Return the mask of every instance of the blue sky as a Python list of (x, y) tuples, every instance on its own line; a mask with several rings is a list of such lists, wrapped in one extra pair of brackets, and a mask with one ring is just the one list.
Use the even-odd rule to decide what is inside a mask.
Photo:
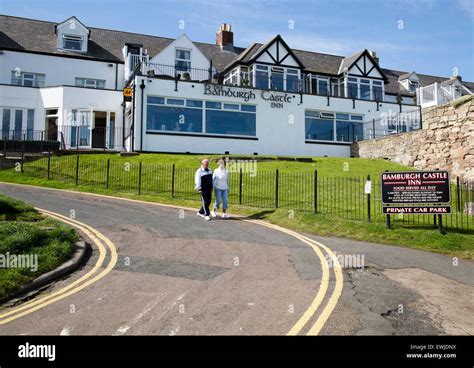
[[(175, 38), (184, 32), (194, 41), (214, 43), (216, 31), (220, 23), (226, 22), (232, 25), (234, 33), (234, 44), (245, 47), (254, 42), (264, 42), (276, 34), (281, 34), (292, 48), (347, 56), (361, 49), (375, 50), (379, 56), (382, 67), (442, 76), (451, 76), (455, 67), (464, 80), (474, 81), (474, 0), (389, 0), (385, 1), (367, 0), (271, 0), (233, 0), (154, 0), (93, 0), (0, 0), (0, 13), (5, 14), (59, 22), (74, 14), (87, 26), (120, 30)], [(184, 24), (184, 30), (179, 27)]]

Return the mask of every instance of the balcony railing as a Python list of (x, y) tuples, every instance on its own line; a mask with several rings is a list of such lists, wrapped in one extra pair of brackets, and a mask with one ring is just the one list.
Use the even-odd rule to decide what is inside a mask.
[(445, 104), (449, 102), (462, 96), (462, 91), (452, 85), (444, 85), (443, 83), (439, 83), (435, 83), (424, 87), (419, 87), (418, 100), (418, 104), (422, 106), (423, 108), (432, 106)]

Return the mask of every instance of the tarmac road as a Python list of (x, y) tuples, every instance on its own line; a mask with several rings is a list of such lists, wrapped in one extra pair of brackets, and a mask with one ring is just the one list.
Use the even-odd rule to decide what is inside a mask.
[[(78, 193), (0, 183), (0, 193), (27, 201), (37, 207), (63, 216), (84, 225), (83, 234), (93, 244), (91, 256), (84, 267), (38, 294), (33, 300), (57, 293), (64, 296), (32, 311), (20, 302), (0, 309), (0, 334), (51, 335), (80, 335), (89, 334), (122, 335), (126, 334), (181, 335), (222, 334), (226, 335), (308, 333), (333, 334), (474, 334), (474, 262), (460, 260), (456, 264), (451, 257), (404, 248), (344, 240), (309, 236), (315, 243), (293, 234), (235, 218), (207, 222), (189, 210)], [(63, 290), (94, 271), (94, 266), (102, 261), (96, 273), (103, 272), (102, 277), (67, 295)], [(94, 246), (92, 229), (109, 241), (118, 254), (115, 261), (112, 248), (102, 241), (107, 252), (102, 256), (98, 247)], [(336, 266), (325, 270), (321, 258), (330, 259), (331, 250), (339, 256), (342, 272), (339, 278)], [(365, 267), (359, 269), (356, 263), (349, 260), (363, 260)], [(15, 318), (23, 305), (23, 315)]]

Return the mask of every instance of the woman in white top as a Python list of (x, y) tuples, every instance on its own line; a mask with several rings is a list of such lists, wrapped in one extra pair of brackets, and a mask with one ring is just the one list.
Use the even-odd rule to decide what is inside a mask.
[(222, 202), (223, 208), (222, 218), (229, 218), (226, 212), (228, 207), (229, 176), (225, 166), (225, 162), (222, 158), (219, 162), (219, 167), (214, 171), (213, 176), (213, 186), (215, 194), (215, 199), (216, 199), (213, 210), (211, 212), (211, 217), (216, 217), (218, 213), (216, 213), (220, 206), (221, 201)]

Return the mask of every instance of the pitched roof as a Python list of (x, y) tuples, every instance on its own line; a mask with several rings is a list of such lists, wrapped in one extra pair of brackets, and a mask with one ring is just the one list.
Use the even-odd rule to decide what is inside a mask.
[[(154, 56), (171, 43), (175, 39), (127, 32), (88, 27), (90, 31), (88, 53), (81, 54), (57, 49), (55, 27), (58, 23), (0, 15), (0, 48), (5, 49), (71, 56), (81, 58), (123, 63), (122, 49), (125, 43), (139, 44), (148, 50), (149, 55)], [(213, 60), (213, 66), (221, 71), (226, 64), (237, 57), (244, 49), (235, 47), (233, 52), (222, 50), (221, 46), (197, 42), (193, 42), (209, 60)]]
[[(0, 49), (34, 52), (113, 62), (123, 63), (122, 47), (127, 43), (139, 44), (146, 48), (150, 56), (156, 55), (173, 41), (173, 38), (169, 38), (90, 27), (86, 27), (91, 31), (89, 39), (88, 52), (84, 54), (59, 50), (58, 51), (55, 32), (55, 26), (59, 23), (10, 16), (0, 15)], [(337, 76), (345, 65), (349, 65), (357, 59), (365, 50), (346, 57), (302, 50), (292, 49), (295, 55), (304, 66), (306, 71), (310, 72)], [(234, 47), (233, 51), (223, 50), (219, 45), (197, 42), (193, 42), (212, 63), (217, 70), (222, 71), (239, 61), (245, 62), (251, 59), (265, 44), (255, 43), (246, 48)], [(385, 92), (395, 94), (400, 91), (402, 95), (412, 96), (412, 92), (405, 91), (398, 81), (400, 77), (408, 73), (404, 71), (381, 69), (387, 78), (387, 84), (385, 84)], [(422, 86), (445, 81), (450, 78), (425, 75), (416, 73)], [(462, 81), (463, 85), (474, 92), (474, 83)]]
[(359, 58), (365, 51), (366, 50), (361, 50), (350, 56), (343, 59), (341, 63), (339, 68), (338, 73), (339, 74), (343, 73), (345, 68), (350, 69), (350, 68)]
[(413, 70), (413, 72), (406, 73), (399, 76), (399, 81), (400, 81), (410, 78), (413, 74), (417, 75), (417, 72), (416, 74)]

